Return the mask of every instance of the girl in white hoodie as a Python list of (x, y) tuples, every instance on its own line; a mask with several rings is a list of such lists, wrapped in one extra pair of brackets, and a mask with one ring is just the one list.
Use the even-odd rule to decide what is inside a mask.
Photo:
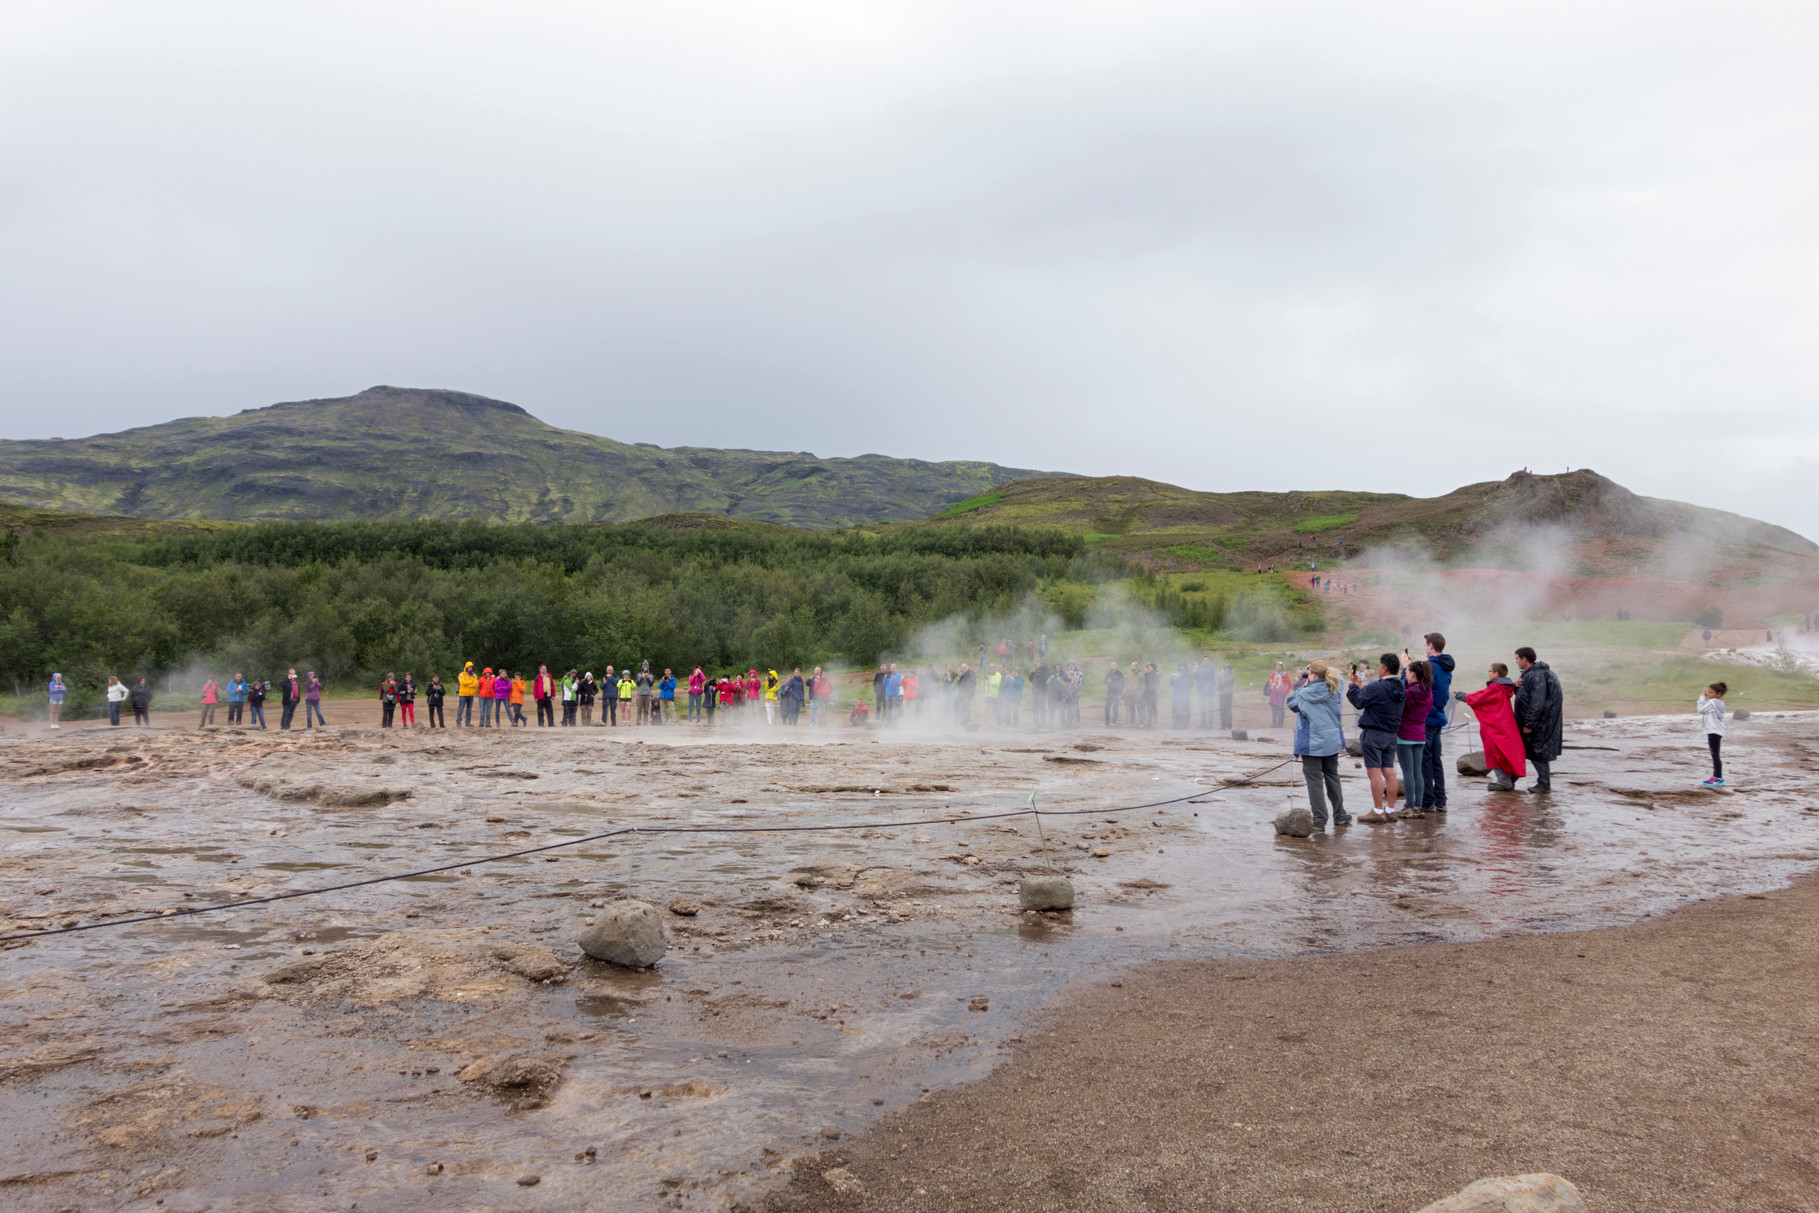
[(1725, 716), (1726, 706), (1722, 697), (1729, 688), (1725, 682), (1717, 682), (1710, 685), (1702, 692), (1695, 706), (1706, 732), (1714, 773), (1703, 784), (1708, 787), (1721, 788), (1726, 786), (1722, 770), (1721, 746), (1725, 731)]

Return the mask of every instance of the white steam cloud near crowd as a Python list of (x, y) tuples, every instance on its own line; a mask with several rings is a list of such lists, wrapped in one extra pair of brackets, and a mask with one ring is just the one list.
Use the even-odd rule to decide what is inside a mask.
[(0, 436), (70, 436), (389, 383), (460, 388), (514, 400), (550, 422), (632, 441), (996, 460), (1020, 466), (1148, 476), (1206, 489), (1347, 487), (1430, 494), (1514, 470), (1592, 466), (1639, 491), (1752, 514), (1819, 537), (1819, 347), (1815, 347), (1817, 9), (1782, 3), (1429, 4), (1247, 3), (484, 4), (71, 2), (9, 8), (0, 37)]

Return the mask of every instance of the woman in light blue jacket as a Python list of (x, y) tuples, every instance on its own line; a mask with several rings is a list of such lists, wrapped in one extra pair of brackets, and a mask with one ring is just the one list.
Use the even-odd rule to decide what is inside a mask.
[(1287, 696), (1286, 707), (1297, 714), (1294, 753), (1301, 758), (1315, 830), (1325, 830), (1327, 821), (1327, 801), (1331, 802), (1333, 827), (1349, 825), (1353, 819), (1344, 811), (1339, 771), (1339, 756), (1346, 748), (1341, 719), (1340, 676), (1323, 661), (1315, 660), (1303, 671), (1303, 684)]

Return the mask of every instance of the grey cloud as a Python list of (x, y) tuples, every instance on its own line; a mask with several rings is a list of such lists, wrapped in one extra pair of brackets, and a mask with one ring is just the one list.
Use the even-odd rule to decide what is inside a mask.
[(1756, 514), (1817, 536), (1813, 233), (1811, 19), (1772, 5), (1535, 7), (1513, 15), (1412, 6), (970, 6), (603, 8), (363, 6), (144, 9), (106, 2), (21, 24), (0, 69), (0, 424), (8, 436), (81, 433), (393, 382), (457, 387), (513, 399), (551, 422), (642, 441), (952, 457), (1153, 476), (1205, 488), (1349, 486), (1431, 493), (1522, 467), (1593, 466), (1638, 490)]

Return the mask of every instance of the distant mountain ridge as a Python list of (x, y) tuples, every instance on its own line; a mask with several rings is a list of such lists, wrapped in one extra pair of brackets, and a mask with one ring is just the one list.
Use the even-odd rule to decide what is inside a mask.
[(1007, 484), (950, 507), (926, 525), (985, 524), (1059, 527), (1158, 569), (1290, 567), (1376, 553), (1391, 563), (1426, 562), (1504, 568), (1548, 568), (1599, 576), (1649, 574), (1717, 581), (1819, 573), (1819, 544), (1785, 528), (1719, 510), (1640, 496), (1592, 470), (1582, 469), (1559, 475), (1513, 474), (1504, 480), (1471, 484), (1434, 498), (1340, 490), (1211, 493), (1133, 477), (1080, 477)]
[(1065, 475), (974, 461), (933, 462), (872, 455), (824, 459), (811, 454), (632, 444), (547, 425), (516, 404), (457, 391), (376, 386), (351, 397), (285, 402), (221, 417), (195, 417), (80, 439), (0, 440), (0, 500), (36, 507), (157, 519), (214, 518), (229, 520), (463, 518), (513, 522), (622, 522), (666, 514), (701, 513), (821, 529), (864, 522), (917, 520), (1009, 481)]

